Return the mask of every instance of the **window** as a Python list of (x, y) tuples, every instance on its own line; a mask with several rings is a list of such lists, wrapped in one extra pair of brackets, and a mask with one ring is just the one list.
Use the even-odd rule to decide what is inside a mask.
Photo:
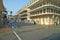
[(46, 2), (46, 4), (49, 4), (49, 2)]
[(46, 10), (46, 9), (44, 9), (43, 11), (45, 14)]
[(53, 12), (53, 9), (51, 9), (51, 12)]
[(42, 13), (42, 10), (40, 10), (40, 13)]
[(50, 8), (47, 8), (47, 12), (50, 12)]
[(56, 13), (59, 13), (57, 11), (56, 9)]
[(40, 6), (42, 6), (41, 3)]
[(58, 14), (60, 14), (60, 11), (58, 11)]
[(44, 1), (43, 5), (47, 4), (45, 3)]

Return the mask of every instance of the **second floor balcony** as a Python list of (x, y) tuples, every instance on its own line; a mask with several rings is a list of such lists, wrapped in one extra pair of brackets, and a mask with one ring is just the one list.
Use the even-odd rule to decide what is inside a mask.
[(36, 8), (29, 11), (30, 12), (40, 9), (41, 9), (45, 7), (51, 7), (55, 8), (60, 9), (60, 7), (50, 4), (46, 4), (41, 6), (40, 6)]

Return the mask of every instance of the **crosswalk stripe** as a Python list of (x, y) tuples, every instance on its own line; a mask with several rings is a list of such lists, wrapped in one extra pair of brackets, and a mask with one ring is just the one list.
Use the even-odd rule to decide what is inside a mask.
[(14, 31), (13, 32), (18, 39), (21, 40), (21, 39), (18, 34)]

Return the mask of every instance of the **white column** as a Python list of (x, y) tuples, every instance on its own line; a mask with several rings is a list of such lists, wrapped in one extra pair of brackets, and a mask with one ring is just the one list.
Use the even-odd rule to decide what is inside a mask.
[(54, 20), (52, 20), (55, 25), (55, 15), (53, 15), (52, 18)]
[(46, 9), (46, 14), (47, 12), (47, 7)]
[(27, 20), (30, 20), (30, 13), (27, 13)]
[(57, 24), (59, 24), (59, 18), (57, 18)]

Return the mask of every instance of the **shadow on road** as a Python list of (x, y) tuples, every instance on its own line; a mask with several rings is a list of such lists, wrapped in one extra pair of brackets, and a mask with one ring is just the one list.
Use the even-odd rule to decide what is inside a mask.
[(41, 40), (60, 40), (60, 33), (55, 33), (57, 34), (53, 34), (47, 37), (40, 39)]

